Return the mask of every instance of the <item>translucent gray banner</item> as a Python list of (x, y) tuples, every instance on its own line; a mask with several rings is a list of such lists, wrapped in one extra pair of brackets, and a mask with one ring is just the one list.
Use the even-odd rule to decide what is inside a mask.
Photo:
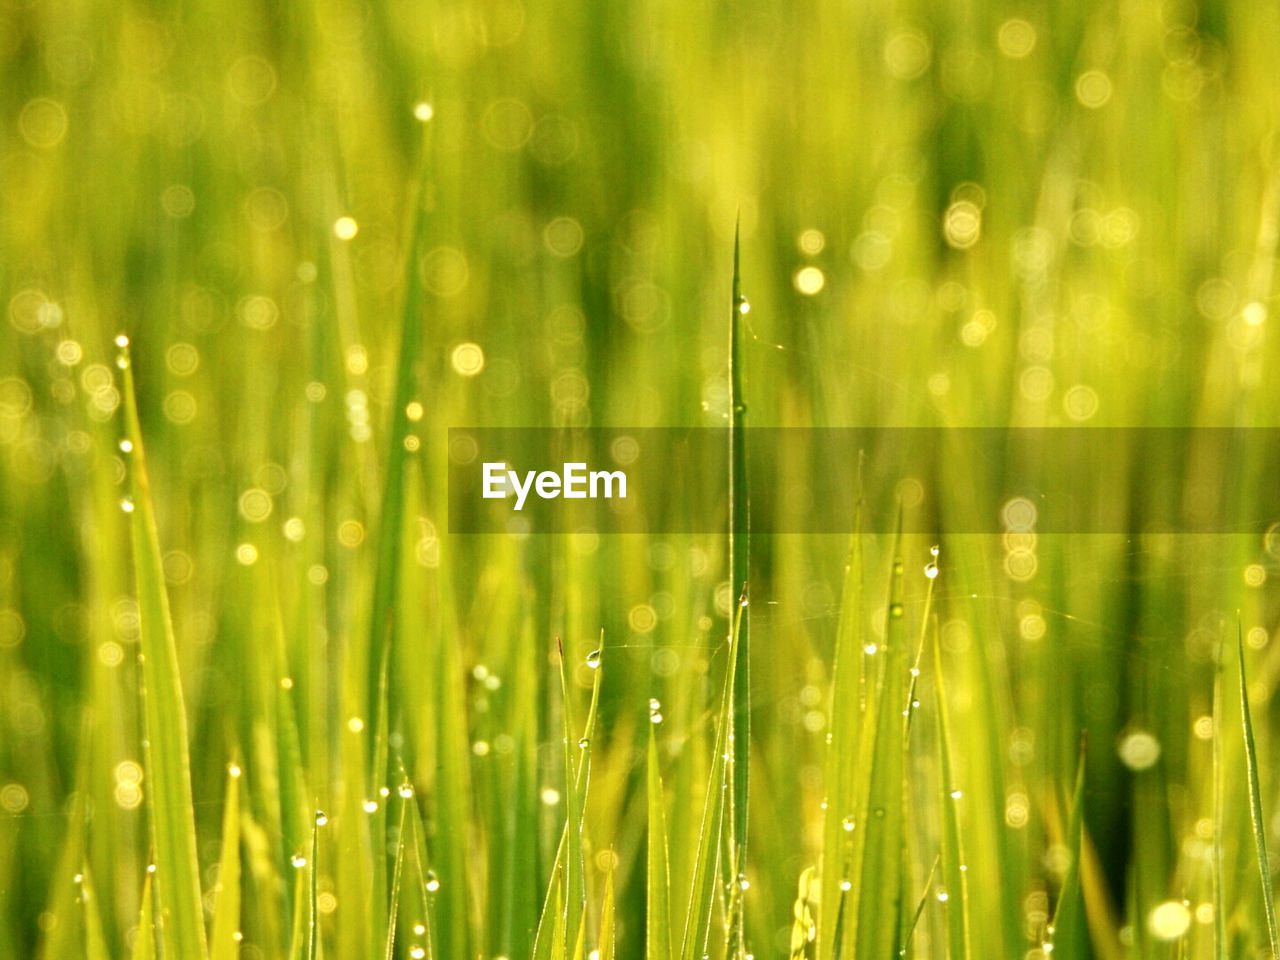
[[(901, 502), (904, 528), (913, 532), (988, 533), (1031, 530), (1040, 533), (1215, 533), (1265, 531), (1280, 515), (1280, 428), (750, 428), (745, 431), (753, 535), (891, 530)], [(716, 533), (726, 529), (729, 430), (720, 428), (602, 428), (567, 430), (544, 428), (453, 428), (448, 437), (449, 530), (455, 533), (675, 532)]]

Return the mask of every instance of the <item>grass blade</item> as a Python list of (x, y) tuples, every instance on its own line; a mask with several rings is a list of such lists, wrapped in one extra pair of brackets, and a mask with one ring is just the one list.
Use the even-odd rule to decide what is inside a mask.
[(672, 953), (668, 844), (665, 813), (665, 796), (660, 767), (654, 724), (650, 723), (648, 742), (648, 766), (647, 785), (648, 821), (646, 902), (647, 906), (646, 945), (646, 960), (670, 960)]
[(1089, 956), (1084, 907), (1081, 889), (1081, 861), (1083, 845), (1085, 761), (1086, 756), (1085, 743), (1082, 736), (1079, 754), (1070, 816), (1065, 841), (1070, 854), (1070, 862), (1066, 872), (1055, 908), (1048, 938), (1055, 956), (1082, 958)]
[[(740, 221), (735, 230), (730, 335), (729, 386), (730, 426), (729, 541), (731, 589), (746, 595), (749, 576), (749, 540), (750, 522), (745, 423), (746, 405), (743, 388), (740, 351), (742, 318), (749, 308), (741, 292), (740, 267)], [(744, 869), (747, 839), (750, 754), (750, 607), (740, 607), (732, 652), (735, 660), (736, 680), (732, 688), (733, 708), (730, 738), (732, 779), (730, 849), (732, 856), (733, 880), (740, 880)], [(732, 919), (737, 929), (733, 941), (738, 954), (743, 952), (741, 915)], [(741, 908), (740, 884), (733, 900)]]
[(411, 798), (402, 798), (397, 845), (387, 912), (385, 949), (384, 956), (385, 960), (395, 960), (395, 944), (401, 895), (405, 851), (406, 847), (404, 837), (408, 805), (414, 802)]
[(1278, 930), (1270, 866), (1265, 834), (1266, 826), (1262, 805), (1255, 739), (1248, 697), (1242, 627), (1238, 627), (1237, 647), (1239, 671), (1239, 692), (1245, 757), (1248, 780), (1250, 817), (1271, 954), (1275, 958), (1280, 958), (1280, 928)]
[(240, 789), (241, 767), (233, 761), (228, 772), (222, 831), (221, 859), (218, 872), (217, 893), (211, 936), (211, 960), (235, 960), (240, 954), (239, 936), (241, 903), (240, 816)]
[(713, 879), (717, 875), (725, 808), (725, 795), (728, 785), (726, 766), (728, 751), (727, 736), (732, 722), (733, 694), (738, 658), (735, 651), (748, 602), (745, 592), (738, 604), (721, 699), (716, 737), (695, 858), (686, 919), (680, 954), (681, 960), (700, 960), (706, 953), (716, 892)]
[(131, 960), (156, 960), (156, 934), (153, 916), (153, 899), (152, 876), (149, 870), (145, 877), (141, 894), (141, 902), (137, 932), (131, 955)]
[(616, 901), (614, 881), (614, 871), (611, 867), (606, 875), (605, 886), (601, 909), (598, 955), (599, 960), (615, 960), (616, 952), (616, 942), (615, 921)]
[(951, 739), (941, 645), (936, 636), (934, 646), (936, 718), (942, 808), (943, 812), (941, 863), (943, 880), (948, 896), (946, 905), (948, 948), (948, 956), (953, 960), (969, 960), (970, 952), (967, 875), (957, 805), (962, 795), (956, 787), (953, 773)]
[(202, 960), (208, 955), (201, 899), (187, 736), (187, 721), (175, 642), (164, 579), (156, 519), (147, 472), (127, 338), (116, 340), (121, 349), (119, 360), (124, 372), (126, 434), (131, 446), (130, 460), (131, 497), (125, 508), (131, 515), (131, 532), (139, 618), (144, 709), (147, 744), (145, 752), (147, 774), (151, 787), (147, 795), (156, 866), (155, 884), (159, 918), (168, 953), (192, 960)]
[(98, 902), (98, 897), (87, 862), (83, 867), (80, 879), (80, 899), (84, 914), (85, 960), (111, 960), (111, 952), (108, 947), (103, 921)]

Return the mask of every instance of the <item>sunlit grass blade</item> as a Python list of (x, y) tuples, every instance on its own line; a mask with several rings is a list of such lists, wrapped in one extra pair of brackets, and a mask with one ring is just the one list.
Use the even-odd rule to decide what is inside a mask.
[(585, 907), (585, 889), (582, 830), (583, 797), (579, 791), (577, 770), (586, 770), (591, 738), (584, 733), (580, 741), (574, 737), (572, 718), (569, 672), (562, 644), (560, 650), (560, 673), (564, 727), (564, 754), (566, 809), (566, 855), (564, 864), (565, 916), (565, 934), (568, 942), (577, 943)]
[(79, 882), (85, 938), (85, 960), (111, 960), (112, 953), (108, 946), (97, 892), (87, 862), (82, 868)]
[(610, 868), (606, 875), (604, 891), (601, 904), (599, 931), (598, 960), (615, 960), (616, 950), (616, 934), (615, 930), (616, 922), (616, 896), (614, 878), (614, 869)]
[(935, 635), (934, 650), (934, 672), (936, 707), (936, 720), (942, 817), (942, 846), (940, 858), (943, 880), (948, 896), (946, 906), (948, 953), (949, 960), (968, 960), (970, 953), (967, 870), (961, 833), (958, 804), (964, 795), (956, 785), (952, 762), (952, 749), (941, 644)]
[(1081, 863), (1083, 844), (1085, 765), (1085, 742), (1082, 737), (1068, 824), (1063, 840), (1071, 857), (1062, 882), (1047, 939), (1054, 957), (1087, 958), (1089, 954), (1085, 912), (1081, 888)]
[(157, 955), (156, 944), (156, 933), (154, 924), (152, 876), (149, 871), (145, 876), (141, 893), (138, 926), (130, 960), (156, 960)]
[(405, 832), (408, 806), (414, 801), (410, 798), (402, 798), (394, 864), (388, 903), (386, 924), (384, 960), (395, 960), (396, 934), (400, 908), (402, 884), (406, 846), (405, 841)]
[(240, 807), (241, 767), (234, 760), (228, 771), (222, 830), (222, 842), (210, 947), (211, 960), (236, 960), (240, 955), (241, 874), (240, 845)]
[[(729, 384), (730, 427), (729, 540), (731, 590), (746, 595), (750, 571), (750, 512), (745, 424), (746, 404), (742, 381), (741, 344), (741, 323), (747, 303), (742, 295), (740, 269), (741, 221), (735, 227), (730, 334)], [(734, 884), (734, 915), (731, 919), (732, 948), (739, 954), (744, 950), (741, 888), (736, 882), (744, 870), (747, 840), (751, 733), (750, 724), (750, 608), (740, 607), (739, 622), (732, 625), (735, 636), (731, 653), (735, 660), (736, 679), (732, 689), (733, 709), (729, 741), (731, 778), (730, 861), (726, 866), (734, 873), (726, 879)]]
[(124, 372), (124, 408), (127, 437), (131, 445), (130, 468), (131, 498), (128, 502), (139, 620), (146, 741), (147, 798), (156, 867), (155, 886), (158, 903), (158, 919), (168, 953), (192, 960), (207, 958), (207, 944), (203, 919), (190, 773), (186, 713), (151, 490), (147, 472), (133, 376), (127, 342), (121, 339), (119, 360)]
[(1270, 862), (1267, 849), (1266, 834), (1267, 827), (1262, 804), (1255, 738), (1251, 714), (1246, 674), (1242, 625), (1238, 627), (1237, 649), (1239, 672), (1238, 676), (1244, 752), (1248, 782), (1249, 811), (1270, 950), (1273, 958), (1280, 958), (1280, 930), (1277, 926)]
[[(904, 946), (902, 952), (905, 956), (910, 953), (914, 933), (927, 906), (934, 889), (934, 882), (941, 860), (941, 855), (936, 857), (930, 869), (920, 896), (917, 901), (916, 907), (904, 928), (902, 941)], [(955, 957), (954, 953), (947, 956)]]
[[(1213, 694), (1212, 761), (1213, 787), (1213, 820), (1215, 837), (1224, 838), (1226, 834), (1225, 801), (1225, 772), (1223, 756), (1223, 714), (1225, 702), (1223, 653), (1220, 645), (1215, 661)], [(1227, 960), (1227, 942), (1223, 842), (1216, 842), (1212, 848), (1211, 859), (1214, 920), (1213, 940), (1215, 960)]]
[[(574, 741), (568, 714), (569, 700), (565, 693), (565, 722), (566, 776), (567, 792), (575, 797), (577, 819), (568, 814), (560, 838), (549, 884), (537, 928), (532, 956), (536, 960), (545, 960), (552, 953), (553, 918), (552, 905), (558, 899), (563, 909), (566, 895), (558, 889), (566, 874), (571, 829), (579, 831), (579, 844), (582, 818), (589, 783), (590, 751), (597, 720), (604, 667), (604, 639), (601, 635), (601, 646), (596, 652), (596, 666), (594, 672), (592, 694), (582, 737), (585, 744), (579, 751), (581, 755), (580, 762), (573, 765), (570, 743)], [(567, 691), (567, 682), (562, 674), (566, 667), (561, 649), (562, 689)]]
[(408, 807), (408, 816), (418, 880), (417, 889), (419, 895), (420, 919), (422, 927), (421, 938), (424, 960), (432, 960), (436, 956), (432, 905), (433, 885), (438, 883), (429, 867), (429, 857), (426, 844), (424, 825), (416, 802), (409, 802)]
[(680, 956), (681, 960), (700, 960), (706, 953), (716, 895), (715, 880), (717, 876), (725, 809), (725, 795), (728, 785), (726, 774), (728, 751), (727, 735), (732, 722), (733, 694), (737, 661), (736, 650), (747, 604), (745, 592), (739, 601), (734, 622), (721, 697), (715, 741), (698, 838)]
[(319, 940), (317, 924), (318, 825), (313, 823), (310, 850), (306, 857), (294, 857), (295, 877), (292, 914), (293, 924), (289, 960), (316, 960), (319, 950)]
[(647, 764), (647, 795), (648, 817), (646, 898), (646, 960), (671, 960), (672, 948), (668, 844), (665, 811), (665, 797), (654, 726), (651, 722), (648, 735)]
[[(827, 747), (825, 775), (826, 792), (823, 822), (823, 847), (820, 879), (822, 904), (848, 900), (841, 885), (850, 875), (853, 836), (845, 826), (854, 822), (858, 811), (857, 789), (859, 727), (862, 715), (863, 696), (863, 536), (861, 529), (863, 502), (859, 491), (855, 505), (855, 532), (851, 539), (844, 578), (836, 637), (830, 703), (830, 742)], [(819, 913), (816, 952), (820, 960), (832, 960), (841, 945), (835, 931), (836, 919), (834, 910), (824, 909)]]
[(857, 901), (855, 939), (857, 957), (896, 957), (901, 929), (905, 754), (903, 712), (906, 701), (906, 679), (903, 596), (902, 527), (901, 509), (891, 552), (892, 560), (885, 620), (883, 649), (876, 651), (875, 694), (869, 697), (868, 712), (875, 711), (874, 729), (863, 738), (864, 750), (870, 744), (870, 756), (866, 758), (867, 794), (855, 831), (861, 834), (854, 879)]

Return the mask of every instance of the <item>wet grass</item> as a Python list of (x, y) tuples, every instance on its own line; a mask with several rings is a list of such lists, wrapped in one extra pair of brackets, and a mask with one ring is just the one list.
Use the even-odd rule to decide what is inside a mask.
[[(1260, 450), (1221, 463), (1135, 432), (1131, 451), (1045, 483), (973, 535), (974, 492), (999, 479), (1003, 464), (934, 450), (926, 471), (846, 491), (859, 533), (752, 535), (749, 512), (769, 502), (781, 528), (807, 481), (805, 461), (749, 442), (748, 426), (1269, 426), (1280, 420), (1269, 316), (1277, 235), (1273, 56), (1280, 22), (1264, 4), (1067, 4), (1048, 10), (927, 4), (592, 4), (296, 5), (281, 13), (234, 0), (171, 11), (75, 2), (0, 6), (0, 73), (8, 139), (0, 160), (0, 711), (0, 957), (581, 959), (1210, 958), (1275, 955), (1277, 595), (1280, 537), (1255, 505), (1271, 480)], [(448, 426), (469, 425), (731, 427), (722, 536), (677, 533), (689, 504), (658, 504), (645, 535), (463, 536), (447, 529)], [(1125, 519), (1128, 534), (1036, 534), (1035, 507), (1078, 495)], [(1217, 509), (1242, 533), (1192, 536), (1153, 527), (1150, 517)], [(748, 462), (774, 481), (753, 505), (745, 484)], [(1170, 464), (1167, 485), (1140, 483), (1143, 462)], [(898, 501), (900, 522), (867, 509)]]

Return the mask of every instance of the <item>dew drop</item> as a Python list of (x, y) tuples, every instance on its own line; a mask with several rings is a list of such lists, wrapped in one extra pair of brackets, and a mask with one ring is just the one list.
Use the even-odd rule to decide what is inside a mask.
[(852, 887), (852, 882), (848, 879), (843, 879), (840, 884), (840, 889), (845, 892), (850, 891)]
[(587, 654), (586, 661), (587, 666), (592, 669), (597, 669), (601, 663), (601, 650), (597, 649), (594, 649)]
[(904, 606), (900, 603), (894, 603), (890, 605), (889, 613), (891, 618), (896, 619), (901, 619), (904, 614)]
[(440, 882), (434, 870), (428, 870), (427, 872), (425, 885), (428, 892), (434, 893), (440, 889)]
[(322, 810), (317, 810), (315, 814), (315, 825), (318, 827), (322, 827), (328, 825), (328, 815)]
[(120, 502), (120, 508), (124, 513), (129, 514), (133, 513), (135, 509), (133, 498), (125, 496)]
[(739, 314), (744, 315), (750, 312), (751, 306), (749, 300), (745, 297), (739, 296), (738, 307), (737, 307)]
[(590, 742), (588, 738), (584, 736), (577, 741), (579, 748), (584, 749), (588, 747)]
[(412, 784), (406, 782), (400, 785), (397, 791), (399, 796), (403, 799), (411, 799), (414, 795), (414, 788)]
[(851, 816), (847, 816), (842, 819), (841, 825), (844, 832), (852, 832), (855, 828), (855, 819)]
[(294, 868), (299, 869), (306, 867), (307, 863), (306, 857), (300, 854), (296, 854), (291, 857), (291, 863)]
[(939, 571), (938, 565), (936, 561), (929, 561), (924, 568), (924, 574), (927, 579), (932, 580), (937, 578)]
[(114, 342), (117, 347), (123, 349), (129, 346), (130, 341), (127, 335), (123, 333), (119, 333), (114, 339)]
[(127, 438), (119, 440), (118, 449), (124, 453), (131, 453), (133, 449), (132, 441)]
[(376, 812), (378, 808), (377, 800), (369, 799), (363, 802), (362, 807), (367, 814), (372, 814)]

